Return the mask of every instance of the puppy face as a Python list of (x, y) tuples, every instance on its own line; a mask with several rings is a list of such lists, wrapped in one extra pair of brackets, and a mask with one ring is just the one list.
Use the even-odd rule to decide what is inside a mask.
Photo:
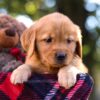
[(33, 26), (29, 29), (26, 30), (23, 34), (22, 39), (21, 37), (22, 45), (25, 48), (23, 49), (29, 48), (28, 51), (28, 55), (32, 56), (37, 54), (38, 60), (40, 60), (40, 62), (46, 66), (53, 67), (62, 67), (68, 65), (72, 60), (75, 54), (78, 54), (81, 58), (81, 38), (80, 31), (77, 25), (73, 24), (73, 22), (67, 17), (61, 14), (57, 13), (53, 13), (53, 14), (48, 15), (42, 18)]

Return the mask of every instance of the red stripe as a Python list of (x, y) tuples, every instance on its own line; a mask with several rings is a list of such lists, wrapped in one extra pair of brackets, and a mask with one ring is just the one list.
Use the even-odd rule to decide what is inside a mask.
[(4, 82), (1, 84), (0, 85), (0, 90), (1, 90), (7, 95), (8, 95), (11, 100), (17, 100), (17, 98), (20, 94), (22, 91), (24, 87), (24, 85), (13, 85), (10, 81), (10, 75), (12, 74), (9, 73), (6, 78)]
[(77, 83), (71, 90), (66, 97), (69, 99), (71, 99), (71, 98), (77, 90), (81, 87), (84, 82), (84, 80), (81, 80), (77, 81)]

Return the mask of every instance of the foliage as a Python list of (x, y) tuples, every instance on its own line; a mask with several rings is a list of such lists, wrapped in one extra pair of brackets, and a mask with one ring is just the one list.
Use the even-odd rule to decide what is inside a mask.
[(44, 0), (0, 0), (0, 8), (2, 8), (6, 9), (8, 13), (14, 16), (21, 14), (24, 15), (24, 14), (29, 16), (34, 19), (37, 19), (45, 14), (50, 12), (54, 10), (54, 8), (48, 9), (44, 3)]

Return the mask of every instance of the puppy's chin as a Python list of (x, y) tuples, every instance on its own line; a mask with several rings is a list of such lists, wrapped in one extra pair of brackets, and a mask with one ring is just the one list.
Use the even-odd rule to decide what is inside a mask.
[(68, 62), (65, 63), (64, 61), (63, 63), (54, 61), (50, 61), (44, 60), (46, 61), (42, 61), (43, 65), (47, 66), (45, 67), (57, 68), (61, 68), (66, 66), (70, 63)]
[(43, 65), (52, 67), (59, 68), (66, 66), (70, 64), (72, 60), (72, 58), (70, 59), (65, 59), (65, 61), (56, 61), (58, 60), (51, 58), (53, 59), (43, 59), (42, 57), (41, 61)]
[(44, 65), (46, 70), (47, 68), (47, 72), (51, 72), (50, 73), (54, 72), (55, 73), (56, 72), (61, 68), (66, 66), (67, 67), (71, 62), (73, 58), (72, 54), (71, 56), (69, 56), (63, 61), (58, 61), (58, 60), (53, 57), (55, 56), (51, 56), (45, 57), (47, 56), (42, 56), (40, 60), (43, 65), (43, 67)]
[(65, 66), (67, 66), (67, 64), (63, 63), (57, 63), (59, 64), (55, 63), (57, 64), (52, 64), (51, 67), (57, 68), (61, 68)]

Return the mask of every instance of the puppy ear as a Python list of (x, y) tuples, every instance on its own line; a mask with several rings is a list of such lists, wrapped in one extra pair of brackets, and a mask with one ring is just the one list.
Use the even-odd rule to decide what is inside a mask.
[(28, 50), (28, 56), (31, 56), (33, 54), (35, 47), (35, 33), (34, 26), (29, 27), (31, 28), (25, 30), (22, 35), (21, 38), (21, 42), (23, 49), (27, 52)]
[(82, 40), (81, 31), (79, 27), (77, 26), (76, 25), (77, 37), (78, 39), (76, 45), (76, 54), (78, 54), (78, 56), (82, 58)]
[(31, 57), (35, 51), (35, 43), (36, 45), (35, 41), (36, 39), (35, 34), (36, 36), (35, 32), (34, 32), (31, 38), (31, 43), (30, 41), (29, 48), (27, 54), (28, 57)]

